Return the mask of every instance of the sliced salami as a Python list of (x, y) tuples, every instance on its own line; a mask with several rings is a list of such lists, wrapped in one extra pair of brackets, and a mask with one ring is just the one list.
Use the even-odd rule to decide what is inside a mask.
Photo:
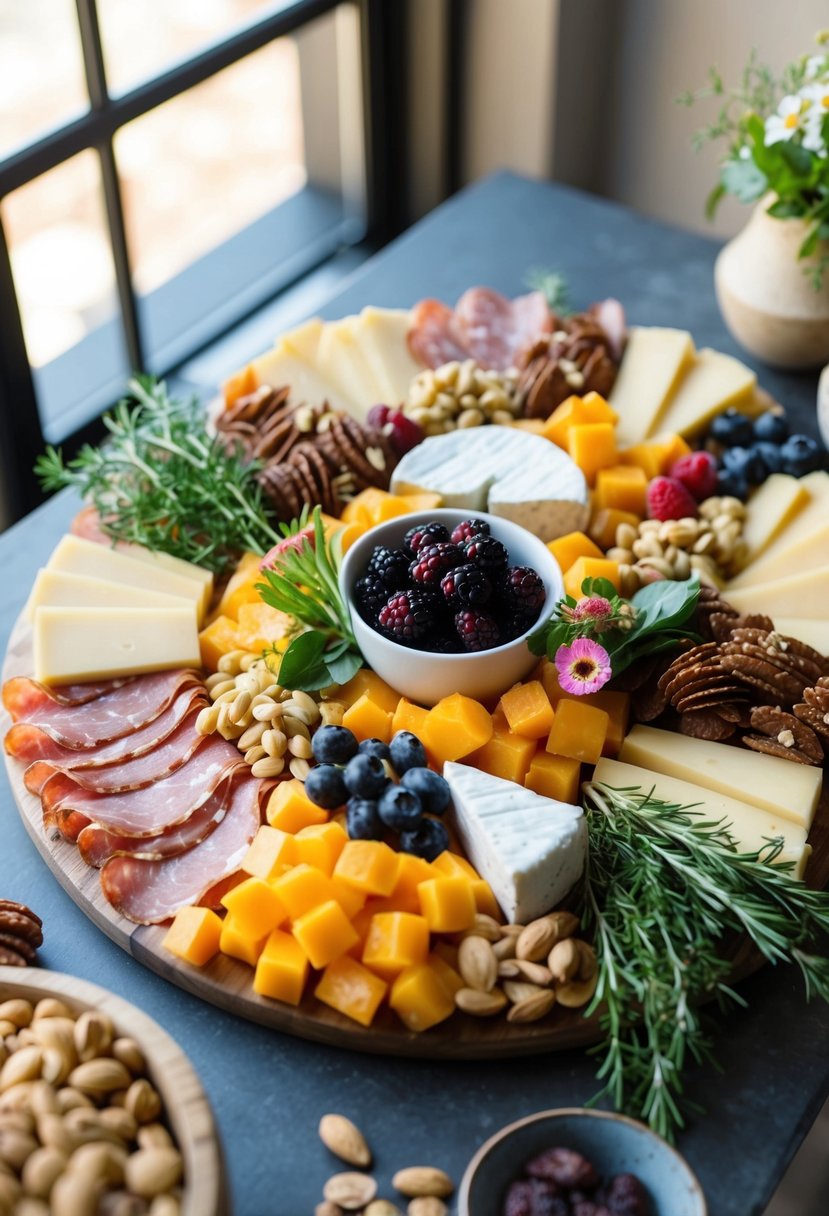
[(4, 683), (2, 695), (3, 704), (14, 721), (30, 719), (41, 707), (57, 703), (67, 706), (82, 705), (129, 683), (134, 677), (58, 686), (48, 687), (28, 677), (14, 677)]
[(543, 295), (539, 292), (530, 293), (511, 301), (492, 289), (477, 287), (469, 290), (460, 298), (455, 310), (453, 324), (454, 331), (473, 359), (482, 367), (504, 372), (515, 365), (518, 352), (538, 337), (550, 331), (552, 322), (550, 311)]
[(219, 825), (200, 842), (185, 852), (162, 860), (150, 861), (133, 857), (117, 856), (107, 862), (100, 873), (103, 894), (117, 910), (134, 922), (146, 924), (160, 923), (170, 918), (181, 908), (199, 901), (210, 888), (238, 869), (260, 822), (259, 797), (260, 782), (247, 777), (232, 783), (227, 812)]
[(418, 303), (412, 313), (412, 320), (407, 339), (411, 355), (426, 367), (437, 368), (448, 362), (456, 360), (462, 361), (470, 357), (466, 348), (457, 340), (453, 330), (454, 315), (451, 309), (439, 301), (428, 299)]

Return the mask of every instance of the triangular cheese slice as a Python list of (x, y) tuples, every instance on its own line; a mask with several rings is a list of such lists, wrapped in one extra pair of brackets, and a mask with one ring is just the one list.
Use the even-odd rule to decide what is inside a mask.
[(480, 875), (488, 882), (508, 922), (524, 924), (556, 908), (583, 874), (587, 855), (587, 826), (582, 808), (547, 798), (516, 784), (462, 764), (448, 762), (442, 770), (452, 792), (454, 826), (467, 856)]

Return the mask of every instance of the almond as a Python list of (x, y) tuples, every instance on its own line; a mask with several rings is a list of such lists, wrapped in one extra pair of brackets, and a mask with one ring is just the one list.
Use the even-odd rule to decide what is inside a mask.
[(9, 1056), (0, 1071), (0, 1094), (21, 1083), (34, 1080), (40, 1078), (43, 1059), (43, 1054), (41, 1048), (35, 1045), (30, 1045), (15, 1052)]
[(132, 1078), (129, 1072), (121, 1062), (111, 1058), (98, 1058), (88, 1060), (74, 1068), (68, 1079), (70, 1086), (93, 1096), (106, 1094), (119, 1089), (124, 1089), (130, 1086)]
[(506, 980), (503, 984), (504, 991), (508, 999), (514, 1006), (549, 990), (525, 981), (514, 981)]
[(443, 1171), (435, 1167), (425, 1166), (418, 1166), (401, 1169), (393, 1176), (392, 1183), (396, 1190), (409, 1198), (422, 1197), (432, 1197), (443, 1198), (452, 1194), (454, 1185), (450, 1177)]
[(125, 1167), (125, 1180), (127, 1189), (144, 1198), (151, 1199), (170, 1190), (179, 1184), (182, 1174), (182, 1157), (176, 1148), (153, 1147), (136, 1151), (127, 1157)]
[(20, 998), (13, 998), (0, 1003), (0, 1020), (9, 1021), (19, 1028), (28, 1027), (32, 1020), (33, 1014), (33, 1007), (30, 1001)]
[(545, 919), (551, 922), (556, 932), (556, 941), (574, 936), (578, 930), (580, 922), (577, 916), (570, 912), (565, 910), (560, 910), (549, 914)]
[(554, 978), (558, 983), (565, 983), (574, 978), (579, 969), (580, 963), (580, 955), (576, 938), (566, 938), (556, 943), (549, 953), (548, 964)]
[(556, 928), (551, 919), (545, 917), (534, 921), (527, 925), (518, 937), (516, 944), (516, 958), (537, 963), (545, 959), (558, 939)]
[(407, 1208), (407, 1216), (448, 1216), (448, 1208), (440, 1198), (432, 1196), (420, 1196), (411, 1200)]
[(566, 1008), (579, 1008), (587, 1004), (594, 994), (597, 986), (599, 975), (595, 974), (587, 980), (575, 980), (556, 988), (556, 998), (559, 1004)]
[(458, 969), (467, 986), (484, 993), (491, 991), (495, 984), (498, 972), (498, 962), (489, 941), (479, 936), (468, 936), (461, 941), (458, 952)]
[(556, 992), (551, 989), (538, 989), (534, 995), (530, 995), (512, 1006), (507, 1015), (507, 1020), (512, 1023), (527, 1023), (536, 1021), (547, 1015), (556, 1003)]
[(528, 981), (541, 987), (552, 986), (553, 976), (548, 966), (523, 959), (514, 960), (519, 976)]
[(336, 1156), (348, 1164), (361, 1167), (370, 1167), (372, 1159), (372, 1155), (366, 1140), (359, 1128), (346, 1117), (338, 1114), (325, 1114), (320, 1121), (318, 1132), (323, 1144)]
[(499, 962), (498, 967), (498, 977), (501, 979), (519, 979), (522, 974), (518, 960), (511, 958)]
[(585, 980), (592, 978), (597, 972), (598, 966), (596, 953), (594, 948), (586, 942), (576, 938), (579, 957), (578, 979)]
[(325, 1184), (323, 1191), (324, 1199), (346, 1211), (360, 1211), (376, 1197), (377, 1183), (373, 1178), (364, 1174), (353, 1172), (343, 1172), (332, 1176)]
[(455, 1005), (464, 1012), (473, 1016), (482, 1017), (490, 1017), (499, 1013), (506, 1007), (507, 999), (503, 992), (497, 988), (485, 993), (469, 987), (465, 987), (458, 990), (455, 994)]
[(515, 958), (517, 935), (507, 935), (497, 942), (493, 944), (493, 952), (499, 961)]
[(472, 927), (467, 932), (466, 936), (478, 936), (484, 938), (489, 942), (494, 943), (500, 940), (502, 936), (502, 926), (492, 917), (486, 914), (480, 913), (476, 913)]

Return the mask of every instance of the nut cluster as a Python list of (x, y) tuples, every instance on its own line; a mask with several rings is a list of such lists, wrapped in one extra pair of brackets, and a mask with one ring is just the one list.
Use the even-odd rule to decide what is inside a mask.
[(265, 658), (242, 651), (231, 651), (219, 660), (219, 670), (205, 681), (213, 703), (202, 710), (196, 719), (196, 731), (203, 735), (218, 733), (224, 738), (235, 743), (256, 778), (277, 778), (287, 769), (294, 778), (304, 782), (310, 770), (312, 754), (311, 735), (319, 725), (340, 725), (345, 708), (339, 701), (318, 702), (306, 692), (299, 690), (292, 691), (281, 686)]
[(146, 1075), (146, 1061), (135, 1040), (119, 1036), (109, 1016), (97, 1009), (77, 1014), (59, 999), (45, 998), (35, 1004), (17, 997), (0, 1005), (0, 1213), (25, 1212), (29, 1216), (177, 1216), (181, 1210), (182, 1156), (162, 1120), (162, 1100)]
[(25, 905), (8, 899), (0, 899), (0, 965), (25, 967), (35, 963), (37, 959), (37, 949), (43, 944), (42, 920)]
[(495, 1016), (508, 1008), (507, 1021), (515, 1023), (535, 1022), (549, 1014), (556, 1004), (566, 1008), (581, 1008), (591, 999), (597, 985), (597, 960), (592, 946), (574, 936), (579, 927), (579, 918), (567, 911), (557, 911), (525, 925), (501, 925), (486, 914), (477, 914), (473, 927), (463, 936), (458, 953), (458, 969), (465, 984), (455, 995), (456, 1006), (467, 1013), (479, 1017)]
[(665, 521), (651, 519), (643, 520), (636, 529), (632, 524), (622, 523), (617, 528), (614, 547), (608, 550), (607, 556), (620, 564), (621, 593), (628, 597), (655, 577), (682, 581), (697, 572), (702, 582), (715, 586), (742, 566), (745, 558), (745, 545), (741, 537), (746, 510), (744, 503), (733, 497), (711, 497), (700, 503), (699, 516)]
[(436, 369), (425, 369), (412, 380), (404, 412), (421, 426), (426, 436), (443, 434), (456, 429), (467, 429), (491, 423), (510, 425), (520, 412), (516, 389), (517, 373), (484, 369), (471, 359), (463, 362), (452, 361)]

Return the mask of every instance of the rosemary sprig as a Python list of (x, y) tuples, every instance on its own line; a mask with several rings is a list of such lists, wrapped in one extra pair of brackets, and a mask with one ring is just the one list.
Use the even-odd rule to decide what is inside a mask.
[(103, 418), (109, 437), (100, 447), (85, 445), (74, 459), (65, 460), (60, 450), (50, 446), (36, 464), (36, 472), (47, 491), (73, 486), (98, 509), (103, 529), (115, 540), (135, 543), (182, 558), (220, 573), (233, 564), (243, 550), (264, 553), (280, 539), (256, 478), (260, 465), (229, 451), (208, 431), (199, 399), (175, 399), (168, 394), (165, 384), (150, 377), (136, 377), (128, 386), (130, 395)]
[(699, 1007), (703, 1001), (715, 999), (721, 1007), (744, 1001), (727, 983), (731, 965), (722, 952), (727, 937), (744, 932), (770, 963), (794, 963), (803, 974), (807, 995), (829, 1000), (829, 960), (812, 953), (811, 946), (829, 927), (829, 893), (811, 890), (792, 876), (793, 863), (781, 860), (783, 838), (774, 838), (753, 854), (739, 852), (725, 822), (708, 820), (702, 811), (662, 801), (641, 790), (588, 785), (585, 790), (591, 856), (583, 899), (583, 923), (595, 936), (599, 961), (598, 986), (586, 1015), (598, 1012), (604, 1039), (595, 1050), (603, 1058), (597, 1074), (604, 1086), (593, 1102), (609, 1096), (616, 1107), (645, 1119), (662, 1135), (673, 1139), (691, 1105), (683, 1096), (683, 1074), (688, 1061), (712, 1060), (709, 1020)]

